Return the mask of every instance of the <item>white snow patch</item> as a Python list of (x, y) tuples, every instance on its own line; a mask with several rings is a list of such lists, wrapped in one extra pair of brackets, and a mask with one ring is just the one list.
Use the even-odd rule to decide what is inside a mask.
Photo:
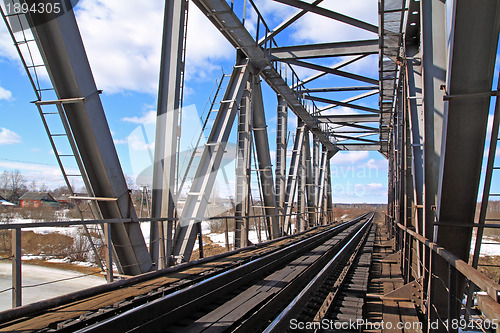
[[(22, 265), (22, 279), (23, 289), (22, 298), (23, 305), (58, 296), (84, 289), (100, 285), (106, 283), (105, 278), (98, 276), (86, 276), (80, 272), (26, 264)], [(0, 263), (0, 290), (11, 288), (11, 263)], [(11, 308), (11, 304), (12, 294), (10, 290), (0, 294), (0, 311), (6, 310)], [(75, 278), (35, 287), (27, 287), (48, 282), (68, 278)]]
[[(482, 241), (480, 253), (480, 256), (500, 256), (500, 243), (497, 239), (492, 237), (484, 236)], [(471, 256), (474, 252), (475, 242), (475, 235), (474, 233), (472, 240), (470, 250), (470, 252)], [(486, 243), (488, 244), (483, 244)]]

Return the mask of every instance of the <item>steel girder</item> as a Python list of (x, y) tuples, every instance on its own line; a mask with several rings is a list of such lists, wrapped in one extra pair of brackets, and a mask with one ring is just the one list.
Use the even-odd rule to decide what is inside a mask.
[[(422, 92), (422, 72), (418, 48), (417, 46), (407, 46), (407, 57), (405, 78), (406, 78), (407, 101), (411, 134), (410, 140), (412, 149), (412, 164), (413, 186), (413, 192), (415, 204), (415, 225), (417, 234), (424, 235), (423, 217), (424, 185), (424, 125), (425, 127)], [(417, 256), (425, 262), (420, 246), (417, 247)], [(418, 277), (423, 276), (420, 264), (418, 267)]]
[(349, 91), (370, 90), (378, 90), (378, 86), (368, 85), (370, 86), (359, 86), (339, 87), (335, 87), (315, 88), (308, 88), (303, 90), (304, 93), (326, 92), (334, 92)]
[[(378, 84), (378, 81), (373, 79), (339, 70), (339, 69), (355, 62), (367, 56), (363, 55), (354, 57), (349, 58), (329, 67), (326, 67), (296, 60), (290, 60), (286, 62), (307, 68), (315, 69), (321, 72), (314, 74), (307, 78), (296, 83), (291, 87), (294, 89), (300, 87), (308, 83), (326, 75), (327, 74), (332, 74), (361, 81), (368, 81), (376, 85)], [(375, 89), (379, 88), (377, 86)]]
[(316, 192), (315, 196), (318, 215), (321, 220), (319, 224), (324, 224), (323, 217), (324, 210), (325, 206), (325, 194), (326, 172), (326, 166), (328, 162), (328, 154), (327, 150), (323, 147), (321, 154), (321, 156), (318, 177), (318, 187), (316, 188)]
[[(306, 140), (305, 139), (308, 134), (306, 128), (304, 128), (304, 133), (302, 143), (298, 143), (302, 145), (301, 153), (299, 157), (300, 160), (299, 163), (298, 182), (297, 209), (296, 228), (298, 232), (303, 231), (307, 229), (307, 219), (306, 215), (307, 207), (306, 190), (307, 178), (306, 161), (306, 157), (304, 153)], [(299, 127), (303, 126), (303, 125), (299, 118), (297, 126)]]
[(198, 230), (197, 225), (203, 220), (209, 200), (222, 159), (224, 152), (231, 130), (249, 75), (248, 60), (243, 57), (239, 57), (235, 66), (222, 102), (211, 131), (206, 143), (190, 190), (187, 194), (187, 198), (175, 233), (173, 256), (177, 263), (185, 261), (189, 261), (195, 243)]
[(378, 114), (379, 112), (378, 110), (374, 109), (364, 109), (359, 107), (361, 106), (349, 104), (351, 102), (362, 99), (378, 94), (378, 89), (376, 89), (368, 92), (366, 92), (343, 100), (339, 103), (345, 103), (345, 105), (340, 104), (337, 102), (335, 102), (325, 107), (319, 108), (319, 111), (322, 112), (329, 109), (339, 106), (344, 106), (367, 111), (372, 112)]
[(287, 133), (288, 135), (287, 127), (288, 115), (286, 102), (282, 97), (278, 95), (277, 120), (276, 143), (276, 169), (276, 200), (278, 209), (281, 215), (280, 220), (280, 228), (283, 229), (284, 223), (284, 214), (286, 186), (286, 165), (287, 143)]
[[(283, 61), (289, 64), (311, 69), (322, 72), (304, 80), (296, 84), (294, 87), (297, 87), (320, 77), (327, 74), (331, 74), (363, 82), (370, 84), (377, 84), (379, 80), (377, 80), (360, 75), (340, 70), (338, 68), (344, 67), (348, 61), (343, 62), (342, 62), (330, 67), (327, 67), (315, 64), (294, 59), (287, 59)], [(355, 60), (349, 60), (350, 64), (351, 63), (367, 55), (363, 55)]]
[(440, 167), (441, 150), (443, 134), (443, 120), (444, 110), (443, 91), (439, 88), (446, 83), (446, 71), (447, 67), (446, 52), (446, 4), (439, 0), (421, 2), (422, 39), (421, 44), (423, 92), (424, 119), (425, 123), (424, 134), (424, 182), (425, 186), (424, 193), (424, 237), (432, 239), (435, 214), (434, 208), (437, 203), (438, 178)]
[(306, 193), (307, 197), (308, 217), (308, 223), (309, 227), (315, 226), (316, 220), (315, 205), (314, 192), (314, 187), (312, 166), (311, 153), (309, 134), (307, 127), (306, 126), (304, 136), (304, 145), (303, 149), (304, 149), (303, 155), (305, 159), (306, 177)]
[(249, 223), (248, 217), (250, 212), (250, 188), (251, 174), (250, 170), (251, 166), (252, 120), (253, 115), (252, 108), (252, 97), (251, 99), (253, 78), (250, 77), (243, 95), (238, 114), (238, 134), (236, 170), (235, 213), (235, 223), (234, 248), (241, 248), (249, 245), (248, 239)]
[(313, 189), (314, 197), (315, 224), (319, 226), (320, 216), (318, 209), (318, 195), (319, 195), (318, 191), (320, 183), (319, 177), (320, 175), (320, 143), (317, 138), (313, 136), (313, 142), (312, 167)]
[(297, 183), (299, 175), (300, 159), (302, 152), (305, 128), (304, 124), (300, 123), (297, 127), (296, 132), (295, 139), (290, 165), (288, 177), (287, 182), (285, 204), (285, 220), (283, 230), (283, 234), (290, 234), (291, 220), (291, 216), (293, 209), (295, 196), (295, 192), (297, 187)]
[(350, 115), (326, 115), (318, 116), (317, 119), (322, 122), (331, 123), (354, 123), (377, 122), (378, 124), (379, 119), (379, 115), (363, 114), (354, 114)]
[(167, 217), (172, 220), (166, 222), (167, 228), (164, 228), (165, 222), (151, 222), (150, 235), (150, 254), (152, 260), (160, 269), (171, 264), (173, 218), (175, 217), (176, 186), (177, 148), (178, 130), (180, 107), (183, 64), (182, 59), (184, 44), (185, 23), (187, 7), (187, 1), (166, 0), (165, 5), (164, 23), (158, 99), (155, 145), (155, 153), (153, 169), (152, 203), (151, 214), (153, 218)]
[[(44, 20), (42, 16), (50, 14), (37, 13), (39, 19), (47, 22), (31, 28), (37, 44), (58, 98), (62, 99), (77, 98), (85, 98), (83, 103), (64, 104), (64, 109), (82, 160), (94, 194), (96, 197), (117, 198), (117, 201), (99, 201), (99, 207), (103, 218), (136, 218), (129, 192), (113, 141), (84, 47), (73, 11), (69, 11), (64, 15)], [(152, 269), (152, 263), (138, 222), (131, 223), (111, 225), (111, 237), (118, 261), (117, 265), (122, 273), (129, 275), (135, 275), (146, 272)], [(30, 5), (35, 2), (27, 1)]]
[(254, 85), (252, 98), (253, 108), (253, 130), (261, 182), (262, 192), (267, 220), (268, 220), (268, 229), (270, 226), (271, 232), (271, 236), (273, 239), (280, 236), (279, 222), (277, 217), (278, 213), (276, 207), (276, 195), (272, 170), (272, 165), (271, 161), (265, 114), (261, 86), (259, 77), (256, 74), (253, 79), (254, 81)]
[(325, 43), (319, 44), (277, 47), (270, 49), (269, 53), (272, 60), (276, 60), (283, 61), (289, 59), (301, 59), (312, 58), (331, 57), (346, 56), (359, 55), (378, 54), (379, 48), (379, 42), (377, 38), (373, 40), (353, 41), (345, 42)]
[[(454, 224), (462, 225), (473, 224), (476, 207), (487, 126), (489, 108), (500, 26), (500, 2), (493, 0), (477, 2), (459, 0), (452, 3), (452, 22), (450, 34), (450, 43), (446, 89), (447, 100), (444, 111), (442, 152), (440, 162), (437, 204), (437, 217), (440, 224), (434, 234), (434, 241), (464, 261), (468, 261), (472, 231), (472, 227), (459, 227)], [(440, 283), (436, 282), (432, 291), (435, 293), (434, 303), (437, 309), (443, 309), (446, 297), (437, 289)], [(436, 274), (443, 279), (448, 272), (447, 267), (436, 262)], [(464, 286), (464, 279), (458, 279), (458, 295), (462, 294)], [(458, 311), (459, 303), (452, 304), (452, 310)], [(440, 318), (447, 318), (446, 313), (439, 312)], [(426, 81), (424, 68), (424, 90)], [(476, 93), (480, 96), (467, 96)]]

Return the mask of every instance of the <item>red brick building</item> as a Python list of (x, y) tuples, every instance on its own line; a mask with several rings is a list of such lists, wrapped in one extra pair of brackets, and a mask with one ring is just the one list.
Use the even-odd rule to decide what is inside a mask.
[(49, 206), (56, 207), (60, 205), (49, 193), (45, 192), (26, 192), (20, 199), (20, 206), (23, 207), (36, 207), (34, 208), (45, 206)]

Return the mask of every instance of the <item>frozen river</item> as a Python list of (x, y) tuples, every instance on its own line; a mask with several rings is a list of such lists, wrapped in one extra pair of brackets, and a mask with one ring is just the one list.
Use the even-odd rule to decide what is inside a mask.
[[(23, 305), (65, 294), (83, 289), (92, 287), (106, 283), (105, 277), (99, 276), (89, 276), (75, 271), (58, 269), (27, 264), (23, 262), (22, 269), (22, 280), (23, 285), (22, 296)], [(12, 286), (11, 271), (12, 266), (11, 263), (0, 263), (0, 290), (8, 289)], [(0, 293), (0, 311), (10, 309), (12, 304), (12, 290)], [(28, 287), (56, 280), (72, 278), (79, 277), (72, 279), (35, 287)]]

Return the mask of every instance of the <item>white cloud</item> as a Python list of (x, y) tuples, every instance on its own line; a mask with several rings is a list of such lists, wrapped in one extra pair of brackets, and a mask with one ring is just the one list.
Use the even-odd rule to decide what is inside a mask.
[(341, 151), (334, 155), (331, 160), (334, 165), (339, 165), (352, 164), (360, 162), (366, 160), (369, 156), (369, 152), (367, 151), (355, 151), (347, 152)]
[[(77, 8), (77, 19), (85, 46), (98, 87), (106, 92), (139, 91), (153, 94), (157, 93), (163, 24), (164, 2), (160, 1), (149, 1), (138, 3), (132, 0), (88, 0), (80, 2)], [(204, 16), (195, 5), (191, 5), (189, 9), (187, 59), (186, 64), (187, 70), (186, 81), (193, 77), (203, 77), (218, 67), (213, 64), (213, 60), (224, 59), (234, 54), (233, 49), (221, 34)]]
[(134, 134), (132, 134), (127, 138), (127, 142), (129, 146), (132, 150), (138, 151), (145, 150), (145, 151), (149, 150), (154, 151), (154, 142), (147, 144), (144, 139)]
[(0, 100), (5, 100), (9, 101), (13, 100), (12, 92), (2, 87), (0, 87)]
[[(59, 167), (43, 164), (22, 162), (4, 161), (0, 161), (0, 169), (13, 170), (19, 170), (27, 182), (35, 181), (40, 184), (44, 184), (50, 188), (55, 188), (61, 186), (66, 186)], [(83, 186), (83, 182), (75, 177), (74, 182), (74, 186), (78, 188)], [(71, 168), (66, 168), (67, 173), (79, 173), (78, 169), (69, 167)]]
[(128, 117), (122, 118), (122, 121), (138, 124), (154, 124), (156, 121), (157, 112), (153, 110), (147, 111), (149, 112), (144, 113), (142, 117), (138, 117), (136, 116), (132, 117)]
[(369, 191), (377, 191), (385, 189), (385, 186), (379, 183), (372, 183), (364, 185), (366, 190)]
[(11, 37), (3, 21), (1, 25), (0, 23), (0, 55), (1, 57), (5, 57), (9, 59), (18, 59), (18, 55), (15, 48)]
[(0, 128), (0, 145), (6, 145), (20, 143), (21, 141), (21, 137), (16, 133), (8, 129), (4, 128)]

